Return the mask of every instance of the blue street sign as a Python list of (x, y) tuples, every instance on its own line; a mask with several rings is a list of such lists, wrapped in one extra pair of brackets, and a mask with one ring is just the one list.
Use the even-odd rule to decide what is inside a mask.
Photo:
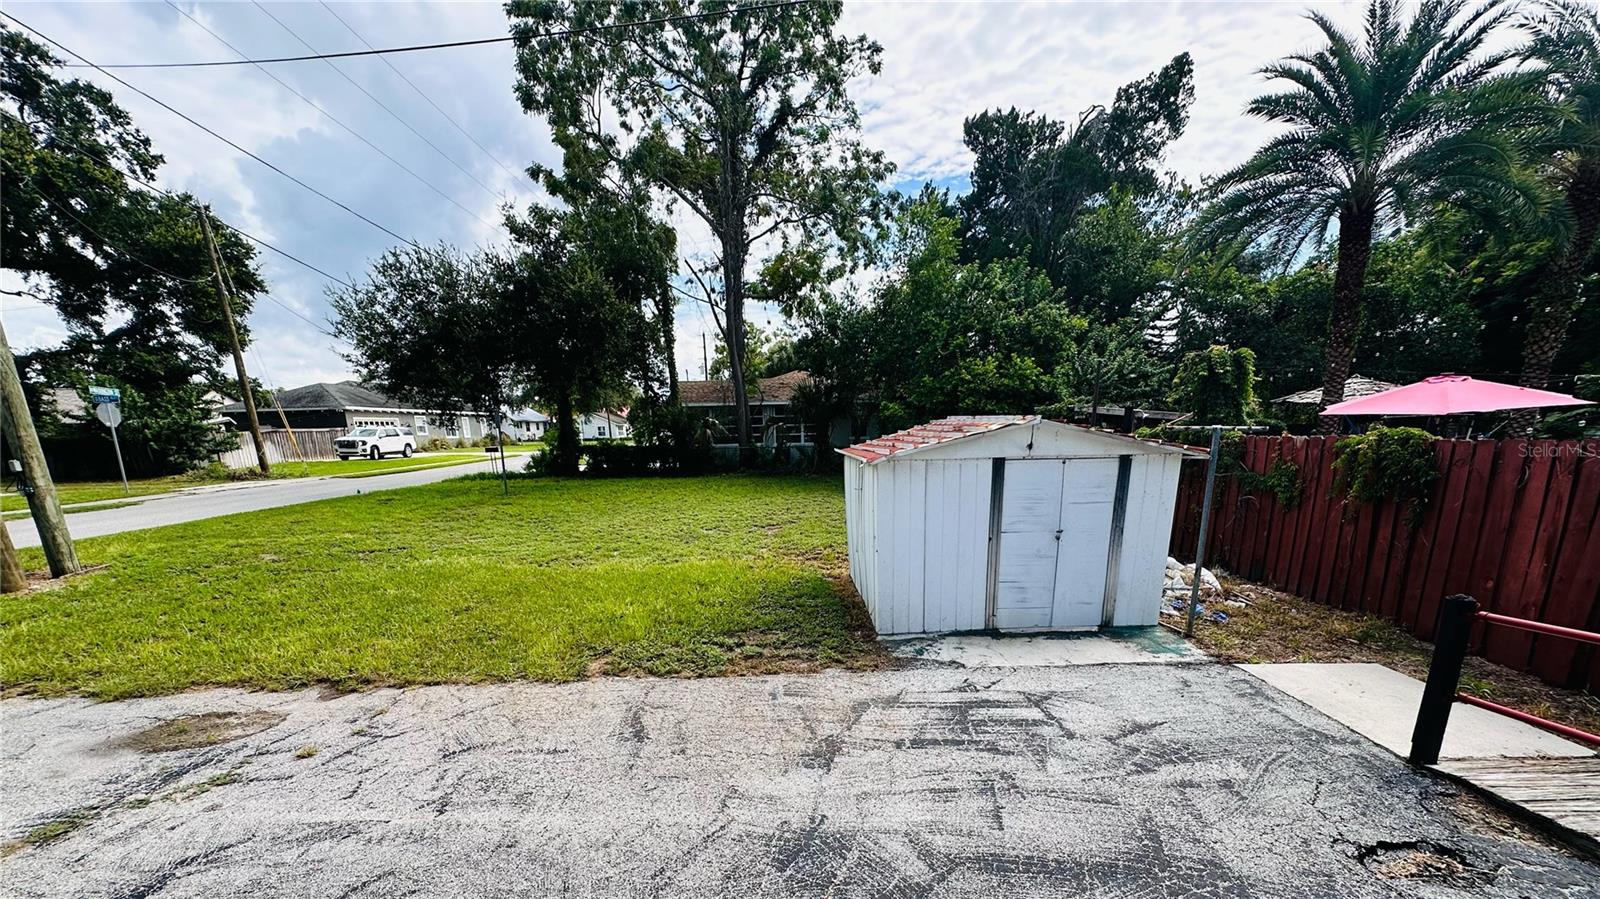
[(101, 386), (89, 386), (89, 393), (90, 401), (94, 403), (118, 403), (120, 400), (120, 388)]

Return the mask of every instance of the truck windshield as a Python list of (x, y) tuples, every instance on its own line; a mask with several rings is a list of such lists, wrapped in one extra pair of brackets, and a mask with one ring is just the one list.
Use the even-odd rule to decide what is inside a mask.
[(360, 437), (371, 437), (377, 435), (377, 429), (368, 427), (366, 428), (359, 428), (351, 431), (349, 436)]

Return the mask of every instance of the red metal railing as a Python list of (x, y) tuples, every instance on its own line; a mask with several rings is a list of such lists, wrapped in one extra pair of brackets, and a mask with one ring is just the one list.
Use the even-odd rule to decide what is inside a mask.
[(1435, 638), (1435, 650), (1413, 734), (1411, 762), (1428, 766), (1437, 763), (1452, 700), (1476, 706), (1589, 745), (1600, 747), (1600, 736), (1457, 690), (1471, 626), (1474, 621), (1600, 645), (1600, 633), (1591, 632), (1478, 610), (1476, 601), (1465, 595), (1448, 597), (1440, 607)]
[[(1456, 700), (1500, 714), (1590, 745), (1600, 746), (1600, 736), (1574, 727), (1556, 722), (1470, 694), (1458, 692), (1454, 695)], [(1600, 645), (1600, 634), (1551, 624), (1479, 610), (1472, 617), (1486, 623)]]

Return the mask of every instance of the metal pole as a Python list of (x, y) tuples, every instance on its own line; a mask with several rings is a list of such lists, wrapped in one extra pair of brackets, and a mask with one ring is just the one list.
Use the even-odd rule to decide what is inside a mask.
[(118, 429), (115, 425), (110, 428), (112, 434), (114, 447), (116, 454), (119, 467), (119, 472), (125, 495), (131, 493), (126, 475), (124, 463), (120, 448), (120, 444), (118, 436)]
[(1415, 765), (1432, 765), (1437, 763), (1452, 705), (1455, 700), (1472, 624), (1479, 604), (1472, 597), (1458, 594), (1445, 599), (1439, 610), (1434, 638), (1434, 650), (1413, 733), (1409, 760)]
[(1222, 427), (1214, 425), (1211, 429), (1211, 441), (1206, 473), (1195, 556), (1195, 569), (1192, 581), (1190, 601), (1184, 634), (1192, 637), (1198, 610), (1202, 572), (1206, 554), (1209, 520), (1213, 496), (1213, 489), (1218, 463)]

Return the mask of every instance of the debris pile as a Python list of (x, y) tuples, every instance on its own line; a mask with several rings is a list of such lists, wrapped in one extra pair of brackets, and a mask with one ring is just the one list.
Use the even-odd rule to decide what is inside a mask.
[[(1186, 618), (1197, 568), (1193, 563), (1187, 565), (1180, 563), (1174, 558), (1167, 557), (1163, 592), (1166, 600), (1161, 610), (1161, 615), (1176, 618)], [(1248, 600), (1225, 589), (1213, 571), (1202, 567), (1199, 571), (1200, 592), (1201, 600), (1196, 610), (1197, 617), (1205, 618), (1218, 623), (1226, 623), (1230, 617), (1221, 609), (1207, 610), (1207, 603), (1240, 608), (1250, 605)]]

